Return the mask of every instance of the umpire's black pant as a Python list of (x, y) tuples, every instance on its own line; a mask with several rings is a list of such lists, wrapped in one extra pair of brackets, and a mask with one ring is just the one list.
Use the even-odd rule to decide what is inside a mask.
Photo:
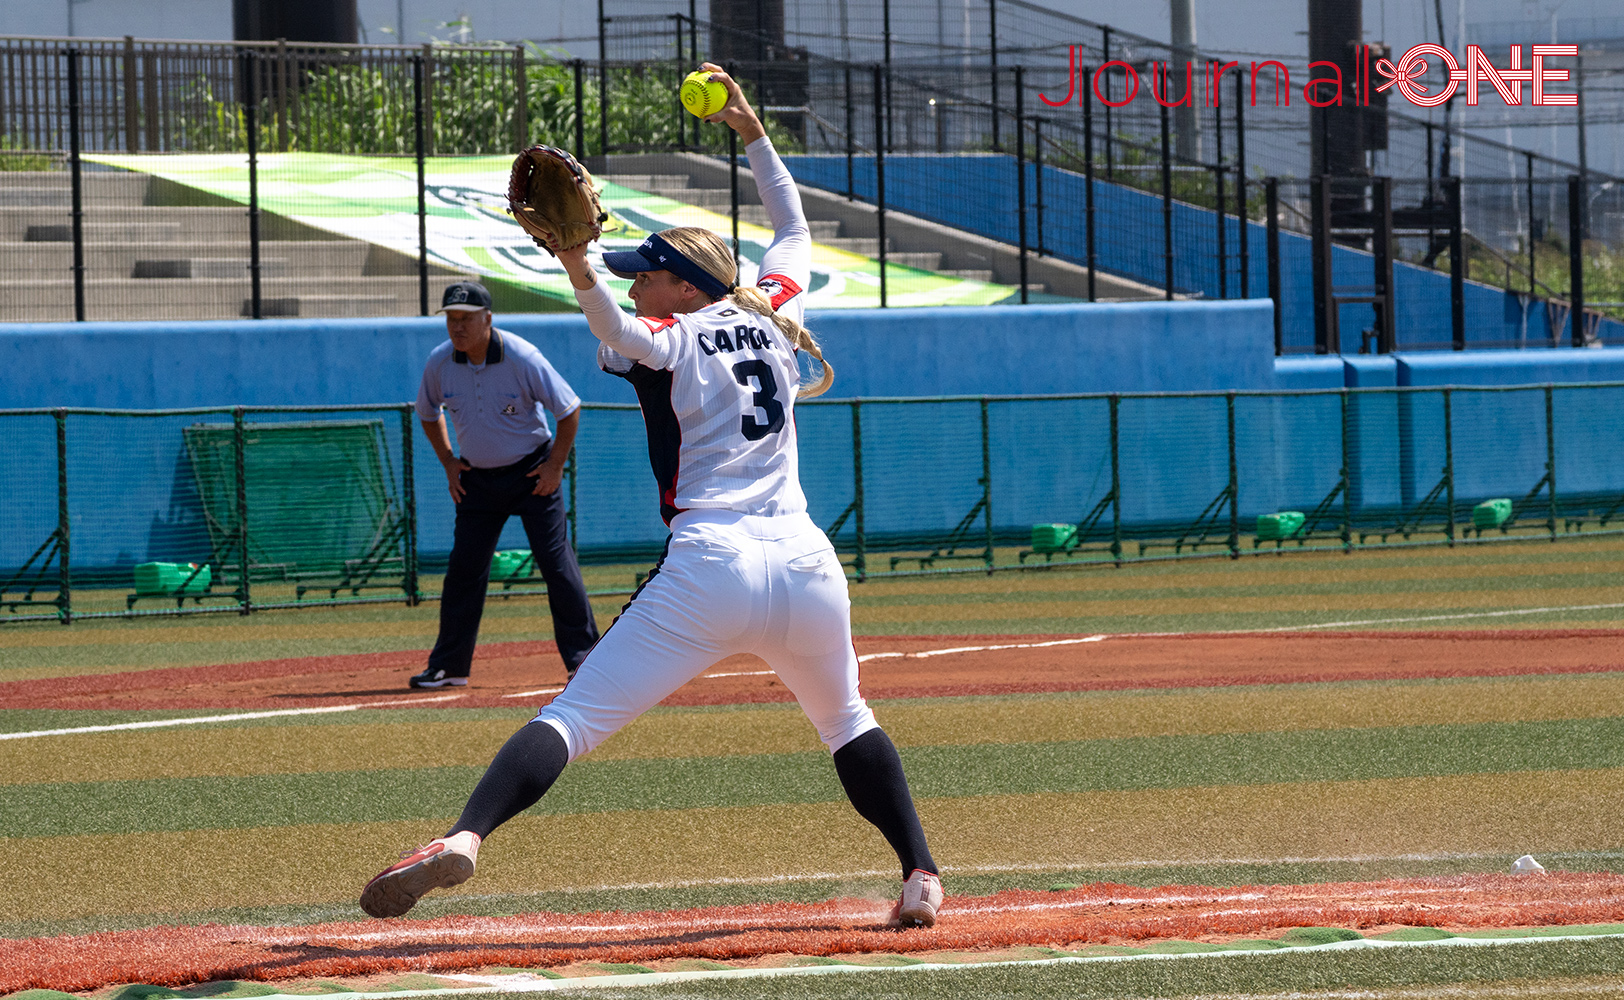
[(449, 675), (468, 676), (489, 583), (491, 560), (508, 517), (519, 515), (531, 545), (534, 562), (545, 583), (559, 652), (568, 671), (575, 671), (599, 636), (575, 555), (569, 544), (564, 504), (559, 490), (548, 496), (533, 495), (536, 479), (525, 475), (546, 459), (551, 446), (545, 446), (515, 464), (497, 468), (463, 470), (460, 478), (465, 494), (456, 507), (454, 539), (441, 599), (439, 636), (428, 661), (428, 669), (444, 668)]

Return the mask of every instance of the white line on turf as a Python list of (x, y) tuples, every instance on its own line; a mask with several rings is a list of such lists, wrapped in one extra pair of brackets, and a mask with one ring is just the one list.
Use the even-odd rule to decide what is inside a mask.
[(1081, 638), (1072, 638), (1037, 642), (983, 645), (955, 647), (906, 653), (900, 652), (884, 652), (867, 654), (857, 657), (860, 663), (877, 659), (896, 658), (923, 658), (960, 653), (1017, 649), (1042, 648), (1100, 642), (1112, 637), (1105, 634), (1099, 634)]
[[(1113, 861), (1063, 860), (1019, 864), (953, 865), (951, 875), (1000, 874), (1030, 872), (1054, 873), (1219, 866), (1263, 866), (1326, 864), (1362, 864), (1386, 862), (1427, 862), (1479, 860), (1489, 858), (1510, 860), (1509, 852), (1453, 852), (1376, 855), (1158, 859)], [(846, 882), (877, 878), (896, 878), (895, 868), (839, 871), (710, 878), (570, 887), (556, 891), (571, 894), (675, 889), (729, 885), (763, 885), (820, 882)], [(1605, 851), (1601, 852), (1571, 852), (1561, 855), (1591, 858), (1624, 858), (1624, 852)], [(466, 900), (512, 899), (511, 893), (458, 896)]]
[(502, 698), (516, 698), (547, 694), (553, 694), (561, 692), (565, 689), (561, 686), (503, 695)]
[(379, 707), (402, 707), (451, 700), (464, 697), (461, 693), (440, 696), (296, 709), (272, 710), (222, 715), (155, 720), (128, 723), (9, 733), (0, 733), (0, 740), (11, 740), (38, 737), (159, 728), (195, 724), (239, 721), (278, 717), (339, 713)]
[[(1453, 937), (1429, 941), (1386, 941), (1367, 938), (1268, 950), (1231, 950), (1206, 952), (1095, 956), (1068, 956), (1045, 959), (955, 963), (935, 962), (904, 966), (864, 966), (848, 964), (787, 968), (705, 970), (609, 975), (570, 979), (547, 979), (528, 974), (506, 975), (434, 974), (437, 979), (482, 984), (462, 988), (453, 986), (434, 989), (322, 994), (321, 1000), (407, 1000), (420, 997), (456, 995), (495, 995), (597, 988), (623, 988), (711, 980), (729, 980), (841, 974), (880, 975), (906, 975), (926, 972), (969, 971), (1006, 967), (1083, 966), (1128, 962), (1210, 960), (1234, 957), (1263, 958), (1309, 952), (1331, 952), (1472, 947), (1493, 947), (1624, 939), (1624, 934), (1578, 934), (1574, 935), (1482, 938)], [(272, 994), (257, 1000), (309, 1000), (292, 995)]]
[[(1504, 617), (1561, 612), (1624, 609), (1624, 602), (1588, 605), (1502, 610), (1497, 611), (1420, 616), (1369, 620), (1332, 622), (1258, 629), (1238, 630), (1248, 632), (1284, 632), (1323, 628), (1330, 628), (1435, 621)], [(1169, 633), (1175, 635), (1188, 633)]]

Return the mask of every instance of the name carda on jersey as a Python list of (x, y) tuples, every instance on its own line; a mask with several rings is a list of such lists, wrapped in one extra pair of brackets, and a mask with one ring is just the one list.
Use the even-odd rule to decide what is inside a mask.
[(773, 343), (763, 330), (744, 324), (740, 324), (733, 327), (731, 332), (725, 329), (717, 329), (709, 332), (709, 336), (703, 331), (696, 334), (698, 344), (705, 355), (714, 355), (720, 352), (730, 352), (755, 349), (773, 349)]

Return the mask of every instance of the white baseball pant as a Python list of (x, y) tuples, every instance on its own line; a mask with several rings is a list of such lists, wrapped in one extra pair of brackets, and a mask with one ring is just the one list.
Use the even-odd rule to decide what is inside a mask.
[(564, 691), (533, 720), (551, 725), (565, 738), (571, 761), (587, 752), (718, 661), (732, 654), (751, 653), (765, 660), (796, 698), (831, 753), (878, 724), (858, 690), (858, 665), (851, 639), (850, 603), (843, 569), (829, 540), (806, 513), (761, 517), (731, 511), (694, 509), (673, 518), (667, 553), (658, 569), (589, 654)]

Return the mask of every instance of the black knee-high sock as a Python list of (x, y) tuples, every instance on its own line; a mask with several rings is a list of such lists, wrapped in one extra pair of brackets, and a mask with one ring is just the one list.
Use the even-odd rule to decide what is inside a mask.
[(835, 752), (833, 758), (839, 778), (851, 802), (858, 813), (878, 828), (897, 853), (905, 879), (917, 868), (934, 873), (939, 871), (927, 847), (924, 833), (912, 801), (899, 756), (893, 744), (883, 730), (877, 728), (864, 733)]
[(538, 801), (552, 785), (568, 762), (568, 748), (562, 736), (550, 724), (536, 722), (524, 726), (505, 743), (476, 787), (458, 820), (447, 835), (470, 830), (484, 839), (497, 827)]

